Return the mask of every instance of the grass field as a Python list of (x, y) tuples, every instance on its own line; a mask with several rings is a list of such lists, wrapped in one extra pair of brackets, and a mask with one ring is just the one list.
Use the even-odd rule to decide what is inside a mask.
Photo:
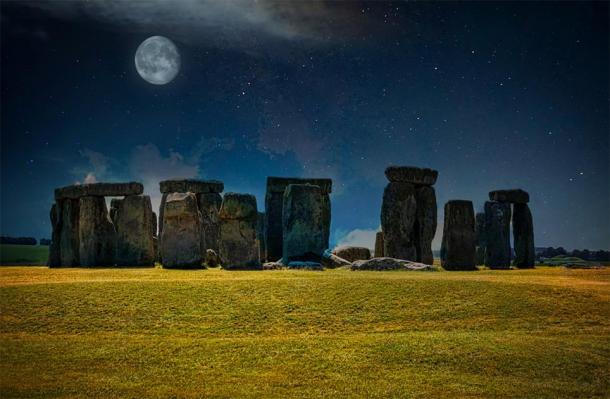
[(11, 265), (46, 265), (47, 263), (49, 248), (48, 246), (32, 245), (24, 245), (0, 244), (0, 265), (10, 264)]
[(513, 398), (575, 398), (610, 397), (610, 270), (569, 270), (561, 268), (526, 270), (463, 272), (352, 272), (345, 270), (314, 271), (229, 272), (217, 269), (190, 271), (152, 269), (51, 269), (34, 267), (0, 267), (0, 397), (147, 397), (284, 398), (288, 397)]

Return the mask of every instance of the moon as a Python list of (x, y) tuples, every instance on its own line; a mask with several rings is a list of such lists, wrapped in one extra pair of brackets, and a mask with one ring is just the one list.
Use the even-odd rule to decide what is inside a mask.
[(175, 44), (168, 38), (161, 36), (152, 36), (143, 41), (139, 46), (135, 54), (135, 67), (140, 76), (149, 83), (157, 85), (163, 85), (172, 81), (179, 72), (181, 64), (181, 57)]

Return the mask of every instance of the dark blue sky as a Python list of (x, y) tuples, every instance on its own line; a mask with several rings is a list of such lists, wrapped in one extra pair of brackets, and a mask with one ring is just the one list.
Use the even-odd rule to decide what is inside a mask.
[[(479, 210), (491, 189), (519, 187), (530, 192), (537, 246), (608, 249), (610, 241), (609, 110), (609, 38), (608, 3), (497, 3), (298, 3), (294, 2), (186, 0), (167, 8), (156, 2), (2, 2), (1, 185), (1, 234), (50, 237), (48, 214), (55, 187), (83, 181), (141, 180), (158, 207), (158, 180), (174, 176), (222, 179), (227, 190), (254, 193), (263, 211), (266, 176), (333, 177), (333, 242), (370, 244), (378, 226), (385, 167), (393, 163), (439, 169), (436, 187), (440, 222), (444, 203), (451, 199), (470, 199)], [(168, 85), (154, 86), (141, 79), (134, 68), (134, 51), (143, 40), (152, 35), (165, 35), (177, 44), (183, 63), (178, 77)]]

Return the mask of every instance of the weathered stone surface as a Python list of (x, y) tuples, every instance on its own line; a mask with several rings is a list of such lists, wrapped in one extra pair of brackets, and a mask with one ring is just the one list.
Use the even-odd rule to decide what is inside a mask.
[(205, 263), (207, 267), (216, 267), (220, 265), (220, 260), (218, 255), (216, 251), (212, 249), (207, 249), (206, 252), (205, 259)]
[(264, 270), (280, 270), (284, 268), (284, 265), (278, 262), (265, 262), (267, 263), (263, 263), (262, 268)]
[(326, 244), (327, 248), (330, 237), (331, 212), (331, 203), (329, 194), (322, 192), (321, 196), (322, 216), (322, 226), (324, 234), (322, 235), (324, 236), (323, 240)]
[(115, 219), (116, 213), (121, 204), (123, 200), (124, 199), (121, 199), (113, 198), (110, 203), (109, 216), (114, 225), (115, 223)]
[(408, 261), (406, 260), (386, 257), (376, 258), (378, 257), (367, 260), (360, 260), (352, 263), (351, 270), (374, 270), (378, 271), (391, 270), (424, 271), (434, 271), (437, 269), (431, 265)]
[(323, 269), (322, 265), (320, 263), (311, 261), (292, 261), (287, 264), (287, 268), (290, 269), (311, 270), (322, 271)]
[(511, 249), (510, 246), (510, 231), (511, 207), (509, 203), (487, 201), (485, 204), (485, 231), (486, 241), (485, 264), (492, 269), (506, 269), (510, 268)]
[(143, 190), (143, 186), (141, 183), (133, 182), (129, 182), (127, 183), (101, 183), (83, 184), (67, 186), (55, 189), (55, 199), (77, 199), (86, 196), (98, 196), (102, 197), (106, 196), (113, 197), (117, 196), (136, 195), (142, 194)]
[(437, 206), (435, 192), (434, 188), (427, 186), (420, 186), (415, 189), (416, 203), (416, 216), (414, 228), (414, 233), (416, 252), (416, 256), (415, 261), (432, 265), (434, 259), (432, 249), (432, 242), (436, 233), (437, 223)]
[(476, 265), (484, 265), (485, 261), (485, 250), (486, 246), (485, 231), (485, 213), (481, 212), (476, 213), (475, 220), (475, 230), (477, 239), (476, 250)]
[(49, 254), (47, 263), (49, 267), (57, 267), (61, 266), (60, 244), (61, 226), (60, 222), (61, 216), (61, 210), (57, 203), (54, 203), (51, 208), (50, 213), (50, 217), (52, 228), (52, 236), (51, 243), (49, 247)]
[(266, 257), (265, 234), (265, 212), (258, 212), (257, 221), (257, 228), (256, 230), (259, 247), (259, 251), (260, 257), (262, 262), (266, 261)]
[(489, 197), (490, 201), (506, 202), (515, 203), (519, 203), (524, 204), (529, 202), (529, 194), (525, 191), (521, 189), (507, 189), (505, 190), (497, 190), (489, 192)]
[(475, 255), (476, 239), (474, 209), (471, 201), (457, 200), (447, 201), (444, 210), (444, 219), (443, 234), (441, 252), (441, 265), (447, 270), (476, 270), (475, 263)]
[(532, 214), (527, 204), (523, 204), (515, 203), (513, 209), (513, 217), (512, 222), (514, 239), (515, 255), (514, 265), (520, 268), (531, 268), (535, 266), (535, 253), (534, 236)]
[(80, 266), (111, 266), (115, 264), (115, 256), (116, 234), (114, 226), (109, 216), (104, 197), (96, 196), (80, 197), (79, 204), (79, 244)]
[(156, 257), (155, 252), (153, 229), (153, 215), (151, 202), (149, 196), (140, 195), (126, 196), (116, 208), (114, 217), (115, 227), (117, 235), (116, 240), (116, 264), (124, 266), (153, 266)]
[(349, 262), (353, 262), (357, 260), (367, 260), (371, 258), (371, 254), (369, 249), (364, 247), (350, 246), (340, 246), (333, 249), (332, 253), (337, 256)]
[(60, 250), (61, 266), (66, 267), (80, 266), (79, 243), (79, 227), (80, 203), (78, 199), (65, 199), (58, 201), (61, 213), (60, 220), (60, 236), (59, 240)]
[(182, 179), (172, 179), (159, 182), (160, 188), (160, 192), (164, 194), (167, 193), (183, 193), (190, 192), (195, 194), (208, 193), (221, 193), (224, 189), (224, 183), (220, 181), (214, 180), (183, 179)]
[(222, 202), (222, 196), (218, 193), (204, 193), (198, 195), (198, 203), (202, 218), (202, 226), (203, 230), (202, 237), (202, 250), (212, 249), (217, 252), (219, 250), (220, 228), (219, 213)]
[(161, 234), (160, 249), (161, 260), (164, 268), (202, 268), (201, 235), (201, 216), (197, 206), (197, 199), (194, 193), (173, 193), (167, 195), (163, 212), (163, 229)]
[(338, 256), (334, 254), (328, 249), (324, 251), (321, 259), (321, 263), (324, 267), (329, 268), (335, 268), (347, 266), (351, 266), (351, 262)]
[(151, 216), (151, 220), (152, 234), (155, 238), (157, 235), (157, 222), (158, 224), (157, 218), (157, 214), (154, 212), (152, 212)]
[(391, 182), (401, 182), (419, 185), (434, 185), (438, 176), (438, 172), (432, 169), (406, 166), (389, 166), (385, 171), (386, 178)]
[(309, 184), (319, 186), (322, 193), (323, 216), (326, 240), (327, 242), (330, 234), (331, 207), (329, 194), (332, 189), (332, 179), (326, 179), (287, 178), (279, 177), (268, 177), (267, 182), (267, 188), (265, 200), (265, 235), (266, 255), (268, 260), (276, 260), (281, 258), (283, 249), (282, 215), (283, 201), (283, 195), (286, 188), (289, 184)]
[(283, 250), (282, 260), (285, 265), (294, 261), (306, 261), (319, 262), (323, 253), (328, 246), (328, 241), (325, 241), (326, 236), (323, 211), (322, 194), (318, 186), (306, 184), (290, 184), (284, 192), (283, 211)]
[(159, 210), (158, 229), (158, 237), (160, 238), (162, 234), (164, 217), (164, 213), (165, 203), (166, 203), (168, 194), (162, 194)]
[(376, 235), (375, 242), (374, 257), (384, 257), (384, 243), (383, 232), (377, 232)]
[(249, 194), (227, 193), (224, 196), (219, 214), (220, 222), (220, 233), (219, 254), (223, 268), (228, 269), (260, 269), (259, 249), (256, 237), (256, 228), (258, 215), (257, 210), (256, 198)]
[(417, 253), (414, 236), (414, 226), (416, 218), (416, 205), (415, 186), (409, 183), (397, 182), (391, 182), (386, 187), (384, 191), (381, 213), (381, 223), (384, 240), (384, 256), (406, 260), (413, 260), (417, 258)]

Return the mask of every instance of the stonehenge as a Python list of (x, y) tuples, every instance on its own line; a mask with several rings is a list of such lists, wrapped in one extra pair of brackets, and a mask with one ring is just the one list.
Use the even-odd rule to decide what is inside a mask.
[(444, 218), (443, 233), (441, 251), (441, 264), (444, 269), (449, 270), (476, 270), (475, 264), (476, 242), (474, 207), (471, 201), (459, 200), (451, 200), (446, 203), (444, 209)]
[(383, 256), (429, 264), (433, 264), (433, 258), (431, 244), (436, 230), (437, 220), (437, 211), (435, 191), (432, 186), (436, 181), (438, 174), (435, 170), (412, 167), (389, 166), (384, 173), (389, 181), (384, 191), (381, 212), (381, 224), (383, 236)]
[[(118, 250), (122, 254), (126, 246), (136, 253), (150, 252), (148, 243), (152, 242), (152, 232), (150, 215), (144, 218), (129, 218), (128, 227), (121, 221), (117, 226), (119, 210), (126, 200), (130, 205), (130, 213), (139, 214), (151, 209), (149, 196), (142, 196), (143, 188), (142, 184), (134, 182), (126, 183), (97, 183), (67, 186), (55, 189), (55, 202), (51, 208), (50, 217), (53, 230), (48, 262), (49, 267), (73, 267), (112, 266), (123, 263), (117, 255)], [(154, 259), (129, 259), (129, 266), (154, 266)], [(125, 199), (113, 199), (108, 212), (105, 196), (123, 196)], [(135, 232), (140, 232), (146, 237), (134, 237)], [(124, 234), (126, 228), (133, 232)]]
[(224, 196), (219, 213), (220, 225), (220, 242), (219, 255), (222, 267), (226, 269), (259, 269), (261, 265), (259, 253), (259, 245), (256, 236), (256, 232), (258, 216), (256, 199), (252, 194), (226, 193)]
[[(437, 208), (435, 188), (438, 172), (432, 169), (403, 166), (391, 166), (384, 170), (388, 183), (384, 189), (380, 214), (381, 228), (375, 235), (374, 254), (366, 247), (337, 247), (329, 250), (332, 179), (323, 178), (267, 177), (264, 212), (258, 212), (256, 197), (250, 194), (227, 193), (223, 196), (224, 184), (216, 180), (174, 179), (161, 181), (158, 186), (162, 195), (158, 218), (152, 209), (150, 196), (143, 194), (143, 184), (135, 182), (79, 184), (58, 188), (49, 215), (53, 231), (48, 260), (49, 267), (154, 266), (157, 261), (167, 268), (200, 268), (220, 266), (226, 269), (260, 269), (291, 268), (319, 270), (323, 268), (350, 267), (354, 270), (412, 269), (403, 263), (433, 265), (432, 241), (437, 227)], [(477, 265), (485, 265), (492, 269), (509, 269), (511, 265), (511, 224), (514, 247), (514, 266), (520, 268), (534, 268), (535, 258), (533, 219), (529, 204), (529, 194), (522, 189), (492, 190), (482, 212), (475, 214), (472, 201), (452, 200), (445, 203), (440, 265), (447, 270), (475, 270)]]
[(308, 184), (320, 187), (320, 192), (322, 208), (322, 220), (324, 231), (324, 241), (328, 246), (328, 242), (330, 235), (330, 226), (331, 212), (330, 199), (329, 195), (332, 189), (332, 179), (314, 178), (309, 179), (303, 178), (268, 177), (267, 182), (265, 201), (265, 234), (266, 256), (266, 261), (276, 261), (283, 257), (283, 212), (284, 192), (290, 184)]

